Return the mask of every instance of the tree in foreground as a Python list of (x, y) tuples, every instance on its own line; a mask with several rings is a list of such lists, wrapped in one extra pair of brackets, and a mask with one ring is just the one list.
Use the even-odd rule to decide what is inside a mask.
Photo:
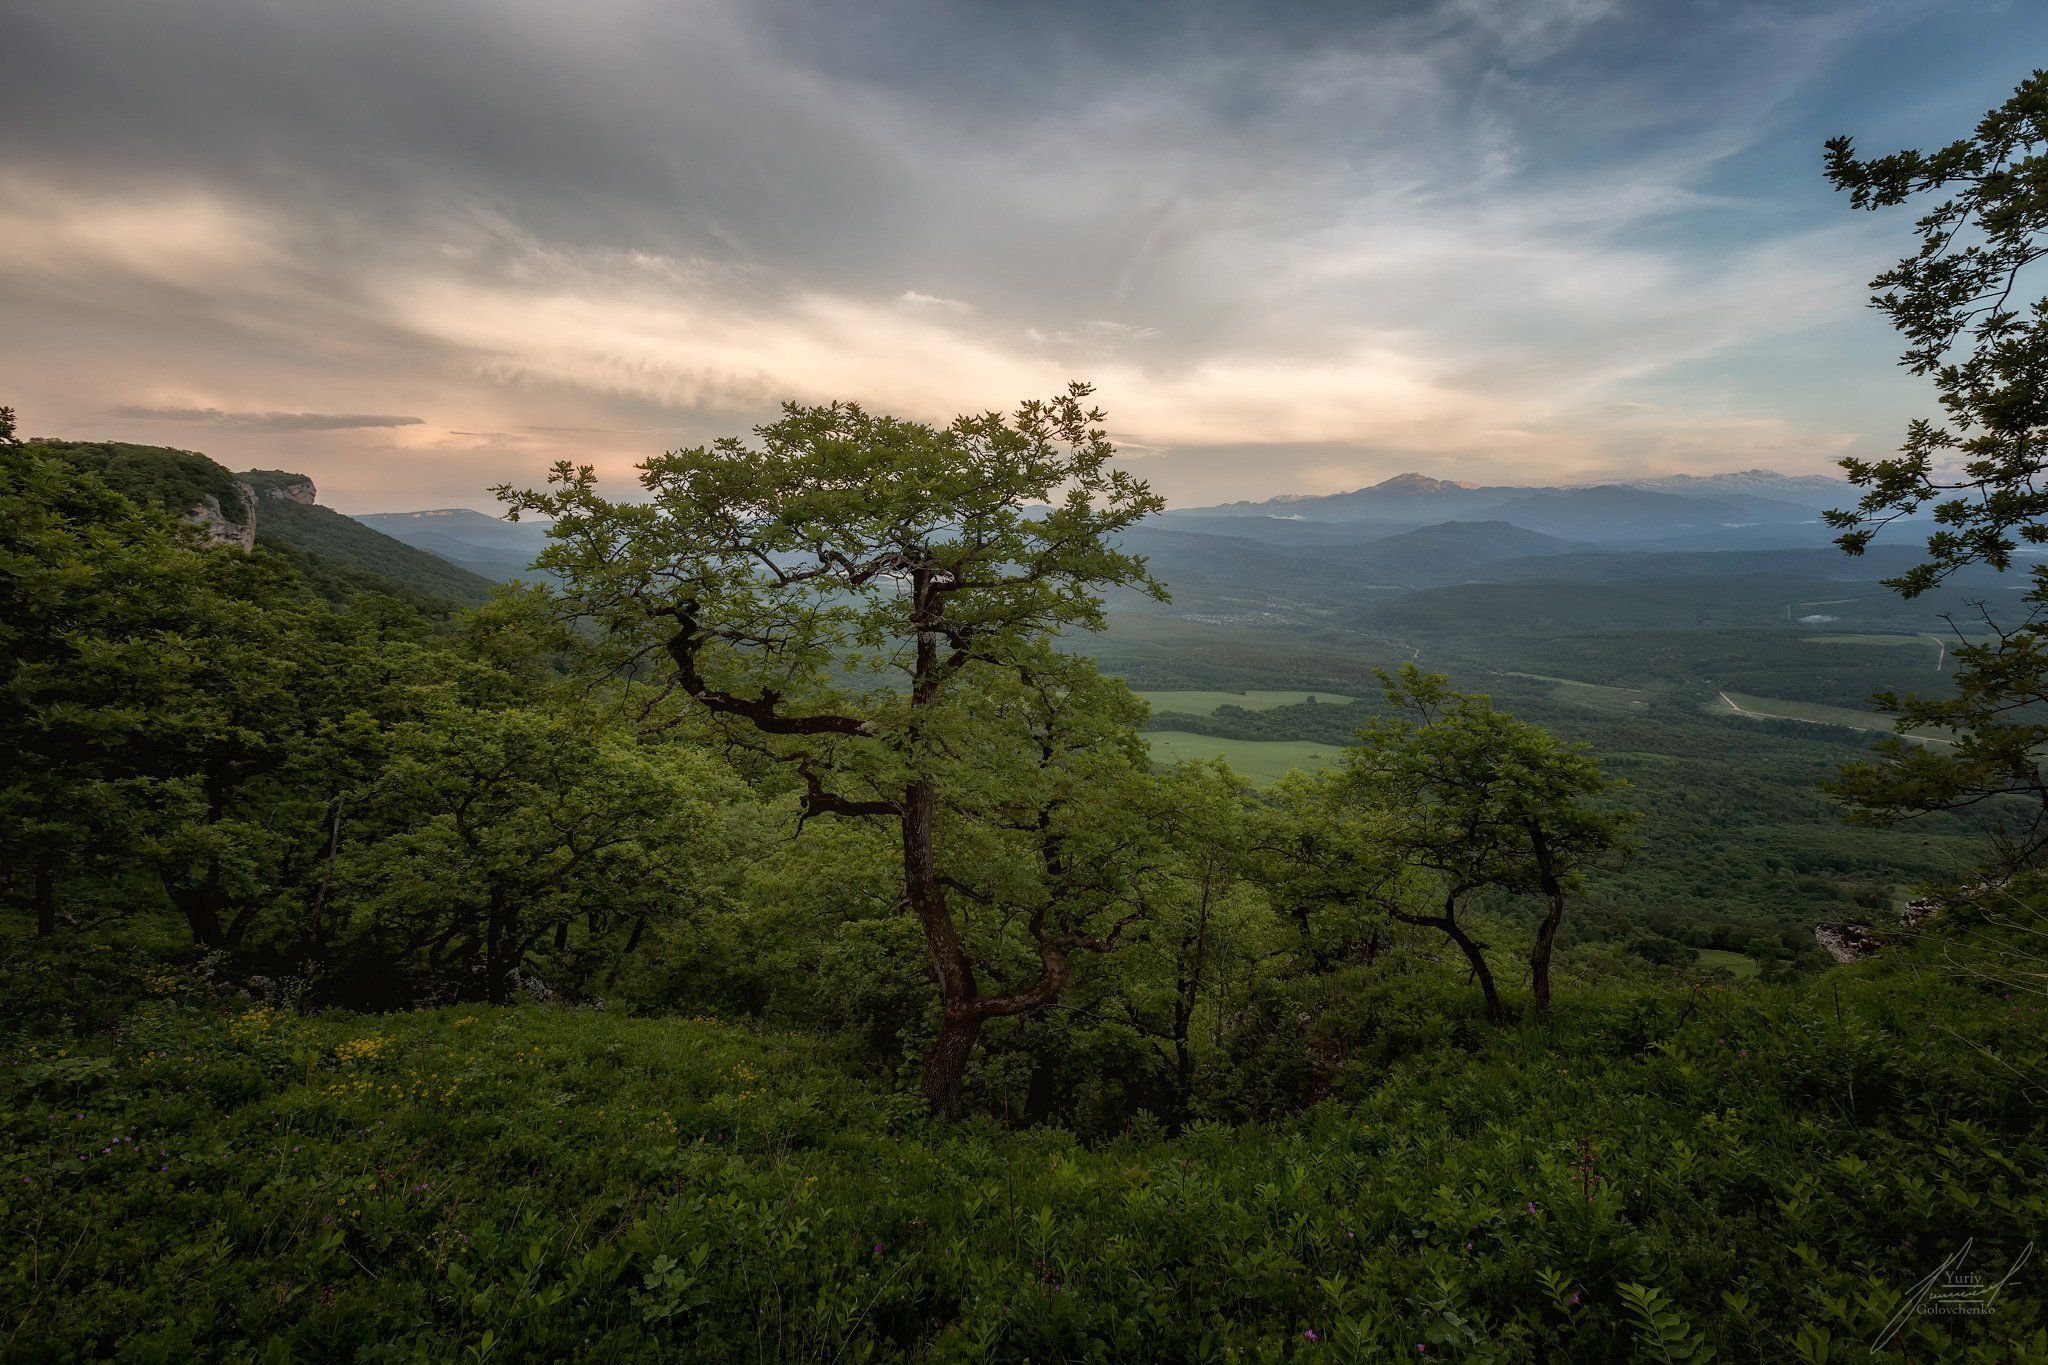
[(1885, 525), (1931, 506), (1936, 528), (1927, 541), (1927, 560), (1894, 583), (1909, 598), (1973, 561), (2005, 570), (2018, 543), (2048, 543), (2048, 303), (2029, 292), (2027, 270), (2048, 252), (2048, 71), (2037, 71), (1979, 123), (1974, 135), (1929, 153), (1909, 149), (1865, 161), (1845, 135), (1827, 143), (1826, 176), (1858, 209), (1874, 211), (1934, 198), (1917, 224), (1920, 248), (1872, 281), (1872, 306), (1884, 312), (1908, 344), (1900, 362), (1916, 374), (1931, 377), (1945, 419), (1913, 421), (1900, 454), (1880, 461), (1845, 460), (1842, 465), (1864, 493), (1857, 508), (1828, 514), (1846, 551), (1859, 554)]
[[(640, 470), (645, 502), (613, 501), (600, 494), (592, 468), (557, 465), (545, 490), (498, 490), (511, 512), (553, 517), (552, 541), (539, 566), (557, 576), (565, 609), (597, 627), (601, 663), (632, 683), (683, 694), (712, 719), (731, 750), (787, 777), (804, 817), (886, 820), (899, 833), (903, 903), (921, 930), (940, 999), (938, 1034), (924, 1061), (922, 1091), (936, 1110), (949, 1113), (985, 1020), (1039, 1011), (1060, 998), (1076, 953), (1109, 951), (1138, 909), (1100, 877), (1102, 841), (1115, 842), (1115, 810), (1095, 794), (1115, 789), (1101, 765), (1143, 773), (1134, 710), (1121, 710), (1091, 665), (1047, 648), (1059, 631), (1103, 625), (1102, 589), (1124, 586), (1163, 597), (1141, 558), (1118, 549), (1116, 535), (1164, 504), (1144, 483), (1110, 466), (1113, 450), (1081, 384), (1057, 398), (935, 426), (871, 414), (855, 405), (790, 406), (749, 445), (735, 438), (650, 459)], [(990, 907), (969, 926), (955, 899)]]
[[(1856, 509), (1830, 514), (1846, 550), (1859, 554), (1888, 523), (1930, 510), (1937, 527), (1927, 540), (1925, 560), (1891, 584), (1906, 597), (1915, 597), (1971, 563), (2007, 570), (2020, 546), (2048, 544), (2048, 303), (2034, 265), (2048, 254), (2048, 72), (2037, 71), (1981, 120), (1973, 135), (1931, 152), (1907, 150), (1864, 160), (1846, 136), (1827, 144), (1827, 176), (1860, 210), (1879, 210), (1922, 202), (1917, 249), (1873, 281), (1873, 306), (1884, 312), (1907, 343), (1901, 363), (1932, 381), (1945, 417), (1912, 423), (1900, 454), (1884, 460), (1843, 462), (1865, 493)], [(1942, 698), (1884, 693), (1877, 703), (1895, 717), (1896, 734), (1879, 745), (1879, 759), (1848, 767), (1836, 787), (1864, 819), (1883, 824), (1934, 811), (1973, 810), (1987, 817), (1994, 834), (1992, 884), (2038, 870), (2048, 852), (2048, 784), (2040, 760), (2048, 731), (2048, 574), (2038, 563), (2016, 620), (1985, 611), (1958, 643), (1952, 693)]]
[[(1637, 814), (1601, 801), (1620, 785), (1605, 777), (1584, 745), (1564, 743), (1540, 728), (1493, 709), (1485, 696), (1451, 690), (1446, 679), (1407, 665), (1398, 676), (1381, 673), (1391, 713), (1362, 726), (1332, 787), (1339, 803), (1361, 813), (1385, 871), (1374, 881), (1390, 915), (1401, 922), (1440, 930), (1464, 953), (1494, 1021), (1507, 1014), (1481, 942), (1462, 915), (1469, 898), (1486, 891), (1541, 897), (1545, 909), (1528, 958), (1534, 1010), (1547, 1013), (1551, 996), (1550, 968), (1570, 895), (1582, 887), (1586, 871), (1628, 851)], [(1415, 908), (1412, 892), (1414, 873), (1429, 877), (1437, 903), (1428, 910)]]

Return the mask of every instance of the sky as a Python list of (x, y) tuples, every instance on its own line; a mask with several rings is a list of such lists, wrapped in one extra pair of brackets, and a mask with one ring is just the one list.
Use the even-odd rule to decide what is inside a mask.
[(1895, 447), (1907, 418), (1933, 406), (1867, 299), (1866, 281), (1911, 245), (1903, 214), (1854, 214), (1821, 178), (1821, 142), (1845, 131), (1870, 153), (1961, 137), (2048, 53), (2048, 6), (2021, 0), (1361, 0), (1343, 4), (748, 0), (0, 0), (0, 394), (29, 434), (174, 444), (233, 465), (304, 471), (345, 512), (490, 505), (489, 484), (533, 482), (558, 458), (593, 464), (623, 493), (638, 458), (748, 430), (786, 401), (844, 401), (936, 422), (1092, 382), (1125, 461), (1177, 505), (1349, 489), (1407, 470), (1484, 483), (1552, 484), (1760, 467), (1809, 474)]

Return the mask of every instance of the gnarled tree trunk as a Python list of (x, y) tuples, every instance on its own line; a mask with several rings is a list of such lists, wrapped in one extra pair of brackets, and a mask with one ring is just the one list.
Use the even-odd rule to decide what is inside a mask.
[(1488, 1020), (1497, 1024), (1506, 1022), (1509, 1017), (1484, 954), (1484, 945), (1473, 938), (1456, 917), (1457, 900), (1468, 888), (1458, 888), (1446, 896), (1443, 913), (1437, 916), (1423, 916), (1395, 909), (1391, 911), (1394, 918), (1408, 924), (1437, 928), (1458, 945), (1467, 959), (1473, 978), (1481, 990)]
[(1548, 843), (1540, 826), (1531, 828), (1531, 841), (1538, 868), (1540, 887), (1547, 900), (1547, 912), (1532, 946), (1530, 965), (1534, 1012), (1539, 1015), (1547, 1013), (1550, 1005), (1550, 969), (1555, 941), (1565, 913), (1565, 899), (1563, 886), (1555, 871)]

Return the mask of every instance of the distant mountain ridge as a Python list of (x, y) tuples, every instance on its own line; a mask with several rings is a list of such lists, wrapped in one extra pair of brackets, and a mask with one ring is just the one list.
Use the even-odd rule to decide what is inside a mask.
[(435, 555), (495, 582), (539, 578), (530, 566), (547, 544), (548, 523), (533, 521), (511, 522), (466, 508), (449, 508), (407, 512), (367, 513), (354, 518), (362, 524), (403, 543)]
[(1655, 480), (1552, 487), (1480, 486), (1406, 472), (1368, 487), (1335, 494), (1298, 496), (1171, 510), (1169, 521), (1224, 520), (1255, 539), (1276, 539), (1285, 533), (1261, 534), (1256, 519), (1394, 528), (1454, 521), (1499, 521), (1562, 538), (1609, 542), (1693, 536), (1761, 524), (1792, 526), (1820, 523), (1822, 510), (1846, 500), (1832, 481), (1755, 470), (1726, 475), (1669, 477)]
[(1752, 493), (1796, 502), (1822, 498), (1829, 507), (1845, 505), (1857, 496), (1856, 488), (1843, 479), (1821, 475), (1788, 476), (1763, 468), (1708, 475), (1677, 474), (1625, 481), (1631, 486), (1684, 494)]

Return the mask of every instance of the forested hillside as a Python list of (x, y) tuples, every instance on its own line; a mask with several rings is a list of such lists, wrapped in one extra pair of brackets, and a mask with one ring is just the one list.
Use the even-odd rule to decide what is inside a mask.
[(37, 440), (27, 442), (32, 448), (95, 474), (114, 490), (143, 505), (162, 508), (181, 518), (202, 520), (209, 510), (221, 519), (213, 534), (228, 539), (251, 539), (290, 561), (303, 579), (323, 596), (337, 602), (364, 590), (398, 596), (428, 611), (443, 614), (459, 606), (477, 606), (488, 596), (491, 580), (389, 537), (317, 503), (312, 483), (304, 475), (272, 470), (233, 473), (200, 453), (126, 443)]
[[(1632, 657), (1639, 677), (1599, 689), (1460, 657), (1456, 681), (1391, 658), (1376, 674), (1324, 641), (1216, 655), (1110, 629), (1101, 594), (1165, 595), (1130, 534), (1158, 509), (1144, 484), (1113, 465), (1086, 389), (941, 429), (833, 405), (789, 408), (757, 446), (672, 451), (645, 463), (647, 502), (612, 502), (584, 469), (507, 491), (549, 527), (536, 587), (503, 586), (486, 605), (446, 615), (358, 560), (274, 474), (246, 478), (258, 534), (251, 549), (117, 490), (92, 464), (46, 444), (0, 444), (6, 1353), (15, 1358), (1834, 1358), (1881, 1340), (1929, 1358), (2048, 1359), (2038, 1282), (2017, 1279), (1969, 1321), (1902, 1315), (1917, 1283), (1967, 1241), (1995, 1274), (2016, 1266), (2047, 1211), (2031, 882), (1987, 890), (1942, 875), (1952, 865), (1869, 851), (1810, 785), (1857, 750), (1842, 739), (1714, 721), (1713, 739), (1681, 754), (1688, 637)], [(1213, 762), (1154, 763), (1145, 726), (1264, 742), (1304, 734), (1322, 765), (1249, 779)], [(1178, 714), (1098, 669), (1087, 641), (1181, 689), (1233, 668), (1323, 674)], [(1848, 972), (1811, 948), (1813, 906), (1855, 910), (1879, 959)], [(1713, 899), (1832, 859), (1808, 911)], [(1947, 908), (1909, 932), (1904, 892), (1935, 888)], [(1778, 829), (1752, 865), (1737, 826)]]

